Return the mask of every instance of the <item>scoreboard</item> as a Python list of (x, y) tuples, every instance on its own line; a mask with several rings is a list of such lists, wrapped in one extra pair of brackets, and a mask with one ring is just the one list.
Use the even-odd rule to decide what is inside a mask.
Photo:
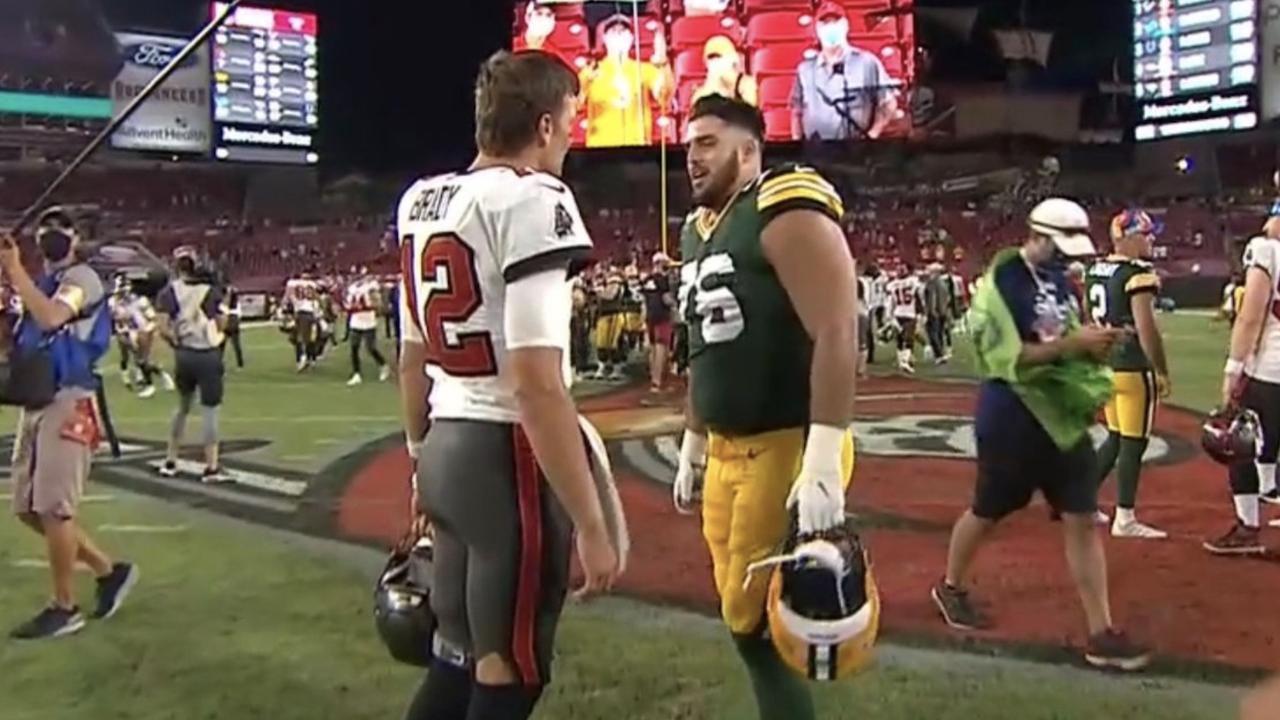
[[(319, 121), (317, 18), (315, 14), (241, 6), (217, 32), (213, 39), (212, 84), (215, 159), (224, 161), (314, 164), (319, 161), (316, 139)], [(213, 3), (214, 17), (223, 12), (226, 3)]]
[(1134, 0), (1134, 94), (1136, 103), (1135, 140), (1146, 141), (1192, 134), (1254, 129), (1259, 123), (1259, 99), (1258, 0)]

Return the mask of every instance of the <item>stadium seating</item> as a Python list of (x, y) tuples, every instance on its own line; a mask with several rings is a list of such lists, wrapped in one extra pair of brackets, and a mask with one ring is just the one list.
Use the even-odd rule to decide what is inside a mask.
[(589, 40), (586, 26), (581, 21), (557, 22), (555, 28), (546, 41), (548, 45), (558, 51), (564, 56), (569, 57), (586, 54), (589, 48)]
[(694, 78), (705, 78), (707, 71), (701, 49), (691, 49), (680, 52), (676, 57), (674, 67), (678, 81)]
[(771, 109), (764, 112), (766, 124), (766, 139), (770, 141), (786, 141), (792, 139), (791, 128), (792, 114), (789, 109)]
[(904, 70), (904, 59), (900, 49), (895, 42), (871, 44), (864, 44), (860, 41), (855, 39), (855, 44), (876, 53), (890, 75), (896, 78), (901, 78)]
[(736, 41), (740, 38), (741, 29), (737, 19), (730, 17), (696, 16), (678, 18), (673, 22), (671, 43), (673, 51), (680, 51), (695, 48), (701, 50), (707, 39), (715, 35), (727, 35)]
[(752, 55), (751, 66), (751, 72), (759, 78), (775, 76), (794, 76), (798, 65), (803, 60), (810, 49), (806, 43), (791, 43), (771, 46), (758, 50)]
[(811, 14), (791, 11), (780, 11), (763, 13), (750, 18), (748, 22), (747, 45), (753, 48), (762, 48), (773, 43), (790, 43), (811, 42), (814, 36), (813, 19)]
[(794, 86), (794, 77), (781, 76), (779, 77), (769, 77), (760, 81), (759, 95), (761, 108), (767, 111), (782, 108), (790, 108), (790, 101)]

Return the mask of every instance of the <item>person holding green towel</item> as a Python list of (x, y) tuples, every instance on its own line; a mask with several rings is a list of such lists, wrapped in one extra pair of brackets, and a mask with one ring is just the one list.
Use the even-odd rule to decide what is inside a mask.
[(1052, 197), (1035, 206), (1028, 219), (1030, 233), (1021, 248), (1006, 249), (995, 256), (973, 300), (969, 318), (981, 383), (975, 416), (978, 474), (974, 500), (953, 528), (945, 578), (931, 589), (932, 597), (947, 624), (958, 629), (980, 629), (990, 622), (973, 604), (963, 584), (979, 547), (1000, 519), (1027, 506), (1037, 489), (1062, 517), (1067, 560), (1087, 618), (1089, 636), (1085, 658), (1093, 666), (1137, 671), (1149, 662), (1149, 653), (1113, 624), (1109, 602), (1105, 554), (1093, 520), (1097, 509), (1097, 458), (1088, 430), (1111, 393), (1111, 372), (1105, 363), (1114, 344), (1126, 335), (1123, 329), (1080, 325), (1079, 310), (1064, 272), (1068, 261), (1095, 255), (1086, 210), (1072, 200)]

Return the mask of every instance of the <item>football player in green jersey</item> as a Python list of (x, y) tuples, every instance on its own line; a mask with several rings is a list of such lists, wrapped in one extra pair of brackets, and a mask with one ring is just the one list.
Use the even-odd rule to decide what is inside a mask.
[(805, 681), (782, 661), (766, 632), (769, 576), (748, 574), (748, 566), (777, 554), (787, 539), (794, 511), (801, 537), (844, 524), (844, 496), (853, 468), (852, 423), (857, 360), (856, 271), (849, 247), (839, 225), (844, 206), (834, 188), (813, 169), (789, 164), (763, 173), (764, 122), (758, 108), (720, 96), (709, 96), (695, 103), (688, 126), (688, 166), (695, 209), (681, 233), (682, 269), (680, 308), (688, 327), (690, 364), (689, 401), (674, 494), (677, 509), (690, 508), (698, 475), (703, 475), (702, 510), (703, 534), (711, 555), (723, 618), (748, 669), (762, 720), (810, 720), (815, 714)]
[(1168, 537), (1165, 532), (1139, 522), (1134, 515), (1142, 458), (1149, 441), (1158, 399), (1166, 398), (1170, 391), (1169, 373), (1162, 340), (1155, 316), (1155, 301), (1160, 289), (1160, 281), (1149, 261), (1156, 226), (1147, 213), (1140, 210), (1126, 210), (1115, 217), (1110, 225), (1114, 254), (1093, 264), (1086, 273), (1086, 301), (1091, 319), (1097, 324), (1131, 331), (1114, 346), (1110, 357), (1114, 389), (1105, 411), (1109, 435), (1099, 454), (1099, 485), (1115, 467), (1118, 477), (1118, 503), (1111, 531), (1114, 537), (1157, 539)]

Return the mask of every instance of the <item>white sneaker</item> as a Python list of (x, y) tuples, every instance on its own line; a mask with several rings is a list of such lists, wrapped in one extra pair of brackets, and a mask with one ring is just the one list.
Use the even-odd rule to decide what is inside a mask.
[(617, 368), (606, 378), (611, 382), (623, 382), (627, 379), (624, 373), (621, 368)]
[(1106, 526), (1112, 523), (1109, 515), (1100, 509), (1095, 512), (1095, 524), (1102, 526)]
[(899, 371), (905, 374), (914, 375), (915, 371), (914, 367), (912, 365), (903, 363), (898, 366)]
[(1273, 488), (1273, 489), (1259, 496), (1261, 501), (1267, 503), (1275, 505), (1280, 505), (1280, 488)]
[(391, 375), (391, 371), (390, 366), (384, 364), (381, 368), (379, 372), (379, 382), (385, 382), (389, 379)]
[(145, 399), (153, 397), (156, 393), (156, 389), (154, 385), (148, 385), (141, 390), (138, 394), (138, 398)]
[(347, 381), (346, 385), (349, 387), (357, 386), (363, 383), (363, 379), (359, 374), (355, 374)]
[(174, 391), (176, 387), (175, 381), (171, 375), (167, 373), (162, 373), (161, 378), (167, 392), (168, 391)]
[(1135, 520), (1130, 522), (1121, 523), (1118, 519), (1111, 527), (1111, 536), (1119, 538), (1158, 539), (1164, 539), (1168, 537), (1167, 532), (1149, 526)]
[(307, 360), (304, 358), (297, 360), (296, 368), (298, 373), (302, 372), (306, 369), (307, 365)]

